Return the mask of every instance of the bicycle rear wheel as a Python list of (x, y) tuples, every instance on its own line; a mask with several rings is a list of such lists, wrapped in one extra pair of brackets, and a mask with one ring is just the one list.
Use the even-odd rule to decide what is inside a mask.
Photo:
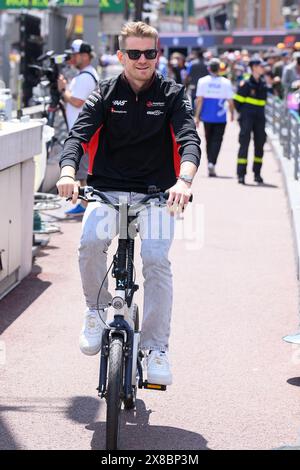
[(118, 446), (120, 426), (120, 414), (123, 390), (123, 338), (116, 336), (111, 339), (109, 355), (109, 370), (108, 375), (107, 398), (107, 409), (106, 432), (106, 450), (116, 450)]

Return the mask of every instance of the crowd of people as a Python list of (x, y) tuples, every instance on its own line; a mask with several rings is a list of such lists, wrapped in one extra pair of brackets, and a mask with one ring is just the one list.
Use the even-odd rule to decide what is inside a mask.
[[(287, 97), (288, 94), (300, 89), (300, 43), (295, 43), (293, 47), (285, 48), (283, 44), (279, 43), (276, 47), (256, 53), (265, 63), (265, 70), (264, 75), (267, 86), (269, 92), (281, 98)], [(199, 49), (193, 49), (191, 53), (187, 56), (177, 51), (173, 52), (168, 59), (165, 55), (164, 49), (160, 49), (158, 64), (158, 69), (162, 75), (173, 79), (178, 83), (184, 84), (193, 101), (194, 101), (196, 88), (198, 79), (208, 74), (208, 66), (209, 62), (213, 57), (212, 51)], [(245, 48), (241, 50), (229, 50), (222, 53), (218, 56), (220, 63), (220, 75), (229, 79), (236, 88), (241, 81), (250, 77), (250, 69), (249, 65), (253, 54)], [(102, 73), (105, 77), (105, 69), (110, 66), (114, 66), (119, 65), (117, 54), (103, 53), (99, 60), (99, 65)], [(299, 109), (298, 100), (289, 97), (287, 106)]]
[[(184, 85), (192, 106), (196, 125), (202, 121), (204, 125), (208, 165), (208, 176), (217, 177), (216, 166), (226, 126), (227, 114), (232, 121), (237, 112), (240, 129), (239, 142), (240, 146), (237, 158), (237, 175), (239, 183), (245, 184), (245, 180), (248, 161), (248, 150), (251, 137), (253, 133), (255, 152), (253, 163), (254, 181), (262, 185), (261, 169), (263, 161), (263, 149), (265, 141), (265, 107), (267, 95), (271, 94), (283, 100), (288, 108), (299, 112), (300, 80), (300, 43), (295, 43), (292, 48), (285, 48), (282, 43), (269, 50), (257, 52), (253, 55), (246, 49), (225, 51), (215, 58), (211, 50), (194, 49), (187, 57), (178, 51), (172, 52), (168, 60), (164, 54), (164, 49), (159, 50), (156, 68), (164, 78), (172, 78), (176, 83)], [(88, 75), (89, 71), (97, 79), (96, 69), (90, 70), (93, 54), (81, 53), (77, 55), (71, 52), (71, 57), (80, 57), (80, 64), (72, 64), (80, 71), (69, 86), (66, 82), (59, 83), (59, 87), (66, 91), (63, 96), (69, 111), (76, 118), (81, 110), (84, 101), (96, 86)], [(119, 74), (121, 65), (116, 53), (111, 55), (108, 51), (99, 58), (99, 77), (109, 76), (108, 68), (117, 68)], [(82, 214), (85, 208), (81, 204), (70, 210), (70, 215)], [(75, 84), (83, 82), (89, 87), (79, 96)], [(75, 98), (81, 98), (79, 103), (73, 103), (72, 93)], [(79, 44), (81, 40), (76, 40), (72, 46)], [(91, 46), (84, 43), (90, 53)], [(81, 181), (85, 180), (85, 176), (79, 175)], [(68, 127), (72, 127), (74, 119)], [(87, 62), (82, 62), (82, 57)]]
[[(184, 85), (191, 102), (197, 126), (201, 120), (204, 125), (208, 163), (208, 176), (213, 177), (217, 176), (216, 165), (226, 125), (227, 113), (233, 121), (236, 109), (240, 126), (240, 134), (239, 139), (240, 147), (237, 158), (237, 175), (239, 183), (245, 184), (246, 171), (248, 160), (248, 149), (252, 132), (254, 137), (255, 154), (253, 163), (254, 181), (259, 184), (264, 183), (261, 173), (263, 158), (263, 149), (265, 141), (265, 120), (264, 111), (267, 95), (271, 94), (282, 100), (288, 108), (300, 113), (299, 103), (300, 91), (300, 43), (296, 43), (290, 48), (285, 48), (283, 43), (273, 48), (253, 54), (246, 49), (224, 51), (215, 58), (211, 50), (194, 49), (187, 57), (178, 51), (172, 52), (168, 60), (164, 50), (160, 48), (157, 69), (165, 78), (172, 78), (177, 83)], [(99, 59), (102, 70), (117, 60), (116, 55), (105, 54)]]
[(237, 110), (240, 127), (239, 142), (240, 146), (237, 158), (237, 175), (239, 184), (245, 184), (245, 180), (248, 161), (248, 150), (252, 133), (254, 138), (254, 152), (253, 165), (254, 181), (259, 184), (264, 183), (261, 173), (263, 158), (263, 149), (266, 138), (265, 129), (265, 108), (267, 97), (270, 93), (282, 100), (288, 108), (299, 112), (300, 68), (300, 44), (296, 43), (293, 48), (288, 49), (279, 47), (269, 50), (250, 54), (248, 50), (228, 50), (214, 58), (211, 51), (194, 50), (186, 59), (180, 52), (173, 52), (168, 62), (162, 54), (158, 63), (158, 69), (164, 76), (173, 78), (176, 82), (184, 85), (191, 100), (197, 126), (201, 120), (204, 125), (208, 165), (208, 176), (213, 177), (217, 176), (215, 168), (225, 129), (228, 114), (234, 119), (234, 108)]
[[(294, 47), (287, 49), (288, 48), (275, 47), (269, 50), (258, 52), (255, 55), (260, 57), (265, 62), (265, 79), (269, 92), (281, 98), (294, 91), (300, 87), (300, 43), (295, 43)], [(173, 52), (168, 61), (163, 54), (164, 50), (161, 50), (158, 67), (161, 73), (166, 77), (171, 77), (178, 83), (185, 84), (192, 97), (195, 96), (195, 89), (197, 84), (197, 80), (203, 76), (208, 74), (208, 63), (214, 57), (210, 50), (205, 51), (198, 49), (194, 49), (186, 58), (181, 52)], [(241, 50), (231, 50), (221, 53), (218, 57), (220, 61), (220, 74), (230, 80), (234, 86), (238, 86), (240, 82), (248, 78), (251, 72), (249, 65), (253, 55), (247, 49)]]

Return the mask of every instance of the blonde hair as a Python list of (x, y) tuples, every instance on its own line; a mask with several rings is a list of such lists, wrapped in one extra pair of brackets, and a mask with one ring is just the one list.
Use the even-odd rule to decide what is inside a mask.
[(157, 46), (158, 38), (158, 31), (151, 26), (141, 21), (136, 22), (128, 22), (122, 27), (121, 32), (118, 38), (119, 42), (119, 49), (125, 49), (125, 44), (128, 37), (151, 38), (155, 39), (155, 47)]

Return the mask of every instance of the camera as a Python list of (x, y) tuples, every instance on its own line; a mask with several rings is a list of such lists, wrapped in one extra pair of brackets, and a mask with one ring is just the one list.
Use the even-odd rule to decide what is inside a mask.
[(49, 84), (51, 99), (53, 105), (57, 104), (60, 98), (60, 93), (57, 86), (57, 81), (59, 77), (61, 68), (65, 65), (65, 63), (72, 57), (68, 54), (56, 54), (51, 50), (45, 53), (36, 59), (37, 64), (33, 64), (28, 66), (30, 69), (32, 77), (32, 82), (33, 86), (37, 86), (42, 80), (48, 80)]

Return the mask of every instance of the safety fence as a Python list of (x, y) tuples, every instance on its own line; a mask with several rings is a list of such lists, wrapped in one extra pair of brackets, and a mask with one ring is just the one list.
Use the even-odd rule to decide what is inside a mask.
[(300, 179), (300, 119), (299, 114), (295, 111), (290, 110), (286, 108), (285, 102), (278, 98), (271, 95), (269, 95), (266, 107), (266, 115), (267, 127), (278, 137), (283, 150), (283, 156), (289, 159), (293, 159), (294, 163), (294, 171), (295, 179)]

